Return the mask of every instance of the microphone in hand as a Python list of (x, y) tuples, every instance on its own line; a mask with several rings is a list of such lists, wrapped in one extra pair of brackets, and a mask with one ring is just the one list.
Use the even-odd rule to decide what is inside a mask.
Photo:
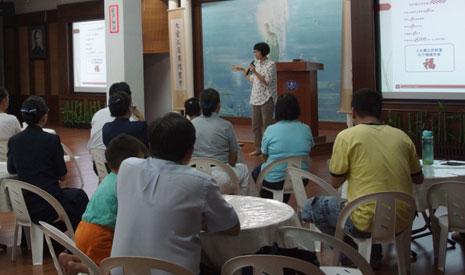
[(249, 66), (248, 71), (247, 69), (246, 75), (249, 75), (251, 73), (250, 66), (254, 66), (254, 61), (253, 59)]

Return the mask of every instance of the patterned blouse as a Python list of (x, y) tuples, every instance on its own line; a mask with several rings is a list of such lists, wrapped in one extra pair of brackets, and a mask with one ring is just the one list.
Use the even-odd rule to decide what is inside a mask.
[(268, 84), (268, 86), (264, 85), (253, 73), (250, 77), (250, 81), (252, 84), (252, 89), (250, 99), (250, 104), (252, 105), (259, 106), (264, 104), (268, 101), (270, 97), (273, 99), (273, 102), (276, 102), (277, 96), (277, 78), (276, 67), (274, 62), (268, 59), (264, 60), (266, 61), (261, 62), (257, 60), (254, 62), (257, 73), (263, 76)]

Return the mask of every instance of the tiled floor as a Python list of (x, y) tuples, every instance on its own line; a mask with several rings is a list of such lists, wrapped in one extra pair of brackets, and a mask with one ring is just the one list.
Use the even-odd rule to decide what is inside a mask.
[[(98, 180), (92, 169), (92, 165), (91, 158), (86, 147), (89, 134), (89, 130), (79, 129), (69, 129), (60, 127), (56, 125), (48, 125), (47, 127), (56, 129), (57, 133), (61, 138), (63, 143), (67, 145), (75, 154), (80, 156), (80, 163), (84, 178), (85, 184), (84, 190), (91, 196), (96, 189)], [(0, 275), (7, 274), (56, 274), (51, 258), (48, 255), (44, 256), (44, 264), (41, 266), (31, 266), (31, 255), (21, 250), (17, 252), (17, 262), (12, 262), (6, 252), (0, 250)], [(432, 241), (430, 236), (412, 242), (412, 250), (418, 253), (417, 259), (412, 262), (412, 274), (443, 274), (435, 270), (432, 263), (433, 259)], [(249, 126), (240, 125), (236, 127), (236, 134), (239, 141), (245, 142), (242, 148), (244, 157), (244, 161), (250, 170), (262, 162), (261, 158), (257, 156), (247, 156), (253, 150), (251, 130)], [(456, 248), (448, 250), (447, 255), (446, 274), (465, 274), (465, 257), (463, 253), (464, 244), (457, 244)], [(13, 237), (13, 230), (14, 218), (12, 213), (0, 213), (0, 224), (3, 226), (0, 229), (0, 243), (5, 243), (11, 246)], [(385, 246), (384, 257), (381, 268), (376, 274), (389, 274), (396, 273), (396, 266), (395, 251), (392, 246), (389, 247)], [(330, 153), (313, 157), (312, 172), (326, 180), (329, 180), (329, 174), (326, 161), (330, 157)], [(67, 186), (80, 187), (79, 179), (75, 168), (70, 163), (68, 166), (69, 172)], [(313, 196), (318, 194), (318, 190), (311, 186), (307, 186), (307, 196)], [(331, 140), (336, 134), (334, 131), (322, 131), (322, 135), (328, 135)], [(419, 227), (422, 223), (421, 219), (415, 220), (415, 227)], [(295, 201), (291, 198), (290, 205), (295, 207)], [(10, 247), (8, 253), (12, 253)], [(253, 186), (252, 190), (257, 191)], [(325, 256), (322, 263), (325, 263)]]

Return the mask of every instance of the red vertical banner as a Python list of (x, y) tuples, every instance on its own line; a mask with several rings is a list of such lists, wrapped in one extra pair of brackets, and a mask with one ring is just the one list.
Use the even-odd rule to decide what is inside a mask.
[(117, 5), (110, 5), (109, 8), (109, 22), (110, 26), (109, 31), (110, 29), (110, 34), (119, 33), (119, 6)]

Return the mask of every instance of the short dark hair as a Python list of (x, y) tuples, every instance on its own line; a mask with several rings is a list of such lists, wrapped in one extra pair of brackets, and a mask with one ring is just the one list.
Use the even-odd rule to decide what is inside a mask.
[(3, 87), (0, 87), (0, 103), (9, 96), (7, 89)]
[(126, 115), (130, 109), (131, 103), (131, 99), (129, 95), (128, 95), (124, 92), (115, 92), (109, 99), (109, 104), (108, 104), (110, 112), (112, 117), (120, 117)]
[(256, 50), (260, 51), (262, 56), (265, 57), (270, 53), (270, 48), (268, 44), (264, 42), (260, 42), (260, 43), (255, 44), (253, 49)]
[(112, 84), (109, 90), (109, 96), (111, 97), (114, 93), (119, 92), (124, 92), (131, 97), (132, 91), (131, 93), (130, 86), (125, 82), (117, 82)]
[(133, 157), (137, 157), (141, 152), (145, 157), (148, 151), (145, 145), (138, 139), (130, 135), (126, 134), (121, 134), (111, 140), (105, 151), (105, 156), (108, 163), (111, 169), (118, 169), (123, 161), (128, 158)]
[(185, 111), (186, 115), (190, 116), (200, 116), (201, 112), (200, 107), (200, 102), (198, 98), (194, 97), (187, 99), (184, 104)]
[(220, 97), (218, 92), (215, 89), (209, 88), (203, 91), (200, 96), (200, 105), (202, 110), (202, 114), (207, 117), (211, 116), (211, 115), (216, 109), (220, 101)]
[(293, 94), (287, 93), (283, 93), (285, 94), (280, 95), (277, 100), (275, 110), (275, 118), (277, 121), (286, 120), (297, 120), (301, 113), (300, 107), (298, 102), (296, 98)]
[(32, 125), (37, 124), (44, 115), (48, 113), (48, 108), (45, 101), (42, 97), (38, 96), (29, 96), (23, 103), (21, 110), (22, 115), (24, 120), (28, 125)]
[(364, 88), (365, 89), (360, 89), (353, 93), (351, 105), (354, 109), (358, 116), (362, 117), (373, 116), (377, 118), (381, 118), (382, 106), (382, 98), (381, 93), (373, 90)]
[(186, 118), (176, 113), (168, 113), (150, 124), (148, 129), (149, 145), (150, 156), (165, 160), (168, 160), (178, 162), (182, 161), (185, 157), (189, 149), (193, 147), (196, 140), (195, 129), (192, 123)]

